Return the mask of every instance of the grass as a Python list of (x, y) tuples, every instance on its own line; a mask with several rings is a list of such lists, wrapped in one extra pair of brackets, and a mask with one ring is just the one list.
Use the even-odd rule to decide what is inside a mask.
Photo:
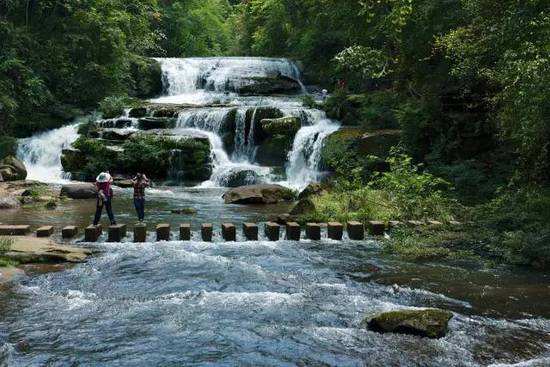
[(5, 256), (6, 252), (8, 252), (11, 248), (14, 242), (15, 241), (11, 238), (7, 237), (0, 237), (0, 267), (5, 267), (14, 266), (18, 265), (18, 263), (6, 257)]

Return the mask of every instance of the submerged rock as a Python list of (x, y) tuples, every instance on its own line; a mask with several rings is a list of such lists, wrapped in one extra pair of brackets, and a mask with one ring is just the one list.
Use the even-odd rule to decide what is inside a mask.
[(63, 185), (61, 189), (60, 196), (64, 196), (73, 199), (91, 199), (97, 197), (97, 190), (94, 184), (90, 183), (78, 183), (74, 184), (69, 184)]
[(27, 171), (23, 162), (13, 156), (9, 156), (0, 161), (0, 174), (4, 182), (5, 181), (10, 181), (25, 180), (27, 176)]
[(414, 335), (431, 338), (440, 338), (446, 335), (449, 321), (453, 316), (451, 312), (439, 309), (423, 309), (419, 310), (402, 310), (387, 312), (381, 314), (369, 320), (364, 319), (363, 323), (371, 330), (383, 333), (389, 332)]
[(279, 202), (290, 201), (294, 200), (295, 195), (293, 191), (280, 185), (266, 184), (261, 184), (259, 185), (242, 186), (240, 187), (234, 188), (226, 192), (223, 196), (226, 204), (274, 204)]

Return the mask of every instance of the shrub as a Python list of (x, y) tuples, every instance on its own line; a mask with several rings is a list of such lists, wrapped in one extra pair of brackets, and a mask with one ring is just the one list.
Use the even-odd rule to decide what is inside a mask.
[(103, 118), (112, 118), (120, 116), (124, 114), (124, 109), (139, 106), (139, 101), (130, 97), (126, 96), (111, 96), (103, 99), (99, 104), (99, 111), (103, 114)]
[(9, 136), (0, 136), (0, 160), (6, 157), (11, 155), (12, 156), (16, 155), (17, 149), (17, 141), (18, 140), (13, 137)]

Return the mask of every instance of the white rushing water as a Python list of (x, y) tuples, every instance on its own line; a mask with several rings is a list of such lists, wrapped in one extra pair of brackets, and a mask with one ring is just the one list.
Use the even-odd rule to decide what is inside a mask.
[[(162, 68), (164, 88), (166, 95), (151, 101), (159, 103), (188, 103), (202, 105), (216, 103), (230, 104), (235, 107), (214, 108), (206, 107), (186, 110), (179, 114), (177, 127), (182, 128), (195, 128), (207, 133), (213, 150), (214, 171), (210, 180), (202, 185), (218, 186), (226, 184), (229, 175), (242, 170), (253, 171), (265, 181), (270, 181), (269, 168), (260, 166), (255, 163), (254, 129), (257, 123), (256, 114), (257, 107), (277, 107), (287, 116), (295, 116), (301, 119), (302, 127), (297, 134), (285, 168), (287, 179), (279, 183), (297, 189), (303, 189), (308, 183), (318, 181), (321, 177), (319, 170), (321, 148), (325, 138), (339, 128), (339, 124), (327, 118), (323, 111), (309, 109), (302, 106), (299, 96), (287, 97), (273, 96), (243, 97), (233, 92), (244, 79), (274, 75), (281, 75), (298, 81), (304, 90), (299, 69), (294, 63), (286, 59), (256, 58), (190, 58), (186, 59), (158, 58)], [(225, 150), (221, 136), (227, 132), (225, 123), (230, 113), (235, 113), (236, 108), (234, 150), (230, 155)], [(245, 125), (247, 110), (253, 110), (249, 128)]]
[(28, 173), (27, 179), (50, 183), (59, 183), (67, 181), (70, 177), (63, 173), (61, 165), (61, 157), (62, 149), (69, 148), (74, 141), (78, 138), (77, 127), (77, 123), (39, 134), (29, 138), (21, 139), (19, 143), (17, 155), (24, 163), (27, 169)]

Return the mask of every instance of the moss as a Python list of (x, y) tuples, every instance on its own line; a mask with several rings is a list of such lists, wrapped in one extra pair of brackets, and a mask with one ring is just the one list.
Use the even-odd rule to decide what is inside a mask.
[(443, 337), (447, 333), (448, 323), (453, 316), (451, 312), (439, 309), (425, 309), (423, 310), (400, 310), (383, 313), (369, 320), (364, 319), (363, 324), (367, 325), (370, 330), (384, 333), (389, 332), (408, 334), (431, 338), (438, 338)]
[(271, 135), (280, 135), (293, 136), (297, 133), (301, 126), (300, 119), (296, 117), (285, 117), (277, 119), (265, 119), (261, 121), (262, 129), (267, 133)]

